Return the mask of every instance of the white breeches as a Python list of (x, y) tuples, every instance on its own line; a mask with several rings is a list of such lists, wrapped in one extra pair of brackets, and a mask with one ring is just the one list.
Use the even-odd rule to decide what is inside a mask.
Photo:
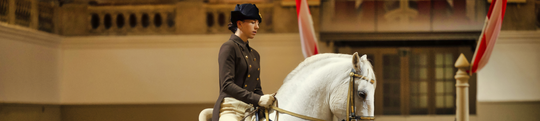
[[(225, 97), (221, 105), (219, 121), (240, 121), (248, 113), (253, 110), (253, 106), (231, 97)], [(249, 120), (255, 119), (255, 116), (250, 117), (246, 118), (246, 121), (251, 121)]]

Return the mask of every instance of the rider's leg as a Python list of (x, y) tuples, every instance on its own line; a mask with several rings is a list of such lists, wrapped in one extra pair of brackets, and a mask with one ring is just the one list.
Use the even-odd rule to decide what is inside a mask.
[(238, 116), (236, 112), (232, 111), (222, 111), (220, 114), (220, 116), (219, 121), (240, 121), (242, 118), (239, 116)]
[(235, 99), (231, 97), (226, 97), (222, 103), (221, 106), (220, 112), (220, 116), (219, 120), (222, 121), (238, 121), (243, 119), (247, 109), (248, 109), (252, 106), (245, 103), (239, 100)]

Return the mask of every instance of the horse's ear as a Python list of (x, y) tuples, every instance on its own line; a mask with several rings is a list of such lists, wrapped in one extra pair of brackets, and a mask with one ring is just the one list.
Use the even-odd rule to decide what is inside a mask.
[(358, 52), (355, 52), (353, 55), (352, 59), (352, 63), (354, 67), (355, 70), (359, 71), (360, 69), (359, 65), (360, 59), (359, 61), (360, 57), (358, 56)]
[(364, 54), (361, 58), (360, 56), (360, 60), (365, 61), (367, 61), (367, 55)]

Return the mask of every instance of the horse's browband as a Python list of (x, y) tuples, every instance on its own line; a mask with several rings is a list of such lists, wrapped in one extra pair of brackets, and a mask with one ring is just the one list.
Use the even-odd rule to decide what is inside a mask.
[(361, 79), (369, 81), (372, 85), (373, 84), (375, 83), (375, 80), (371, 79), (367, 79), (366, 77), (362, 75), (356, 74), (354, 72), (350, 72), (350, 76), (352, 77), (356, 77)]

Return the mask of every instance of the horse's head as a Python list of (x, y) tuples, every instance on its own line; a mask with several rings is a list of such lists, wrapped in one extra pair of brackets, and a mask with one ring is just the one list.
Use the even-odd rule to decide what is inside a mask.
[[(352, 70), (358, 75), (355, 77), (353, 77), (354, 85), (353, 96), (356, 108), (355, 116), (359, 116), (366, 117), (364, 116), (370, 117), (374, 116), (374, 105), (376, 82), (375, 74), (372, 67), (371, 63), (367, 59), (367, 54), (360, 57), (355, 52), (352, 57)], [(339, 120), (346, 119), (347, 111), (347, 95), (349, 91), (349, 86), (350, 78), (344, 78), (343, 82), (335, 89), (331, 95), (330, 103), (331, 109), (333, 113)], [(350, 77), (348, 73), (345, 73), (346, 76)]]

